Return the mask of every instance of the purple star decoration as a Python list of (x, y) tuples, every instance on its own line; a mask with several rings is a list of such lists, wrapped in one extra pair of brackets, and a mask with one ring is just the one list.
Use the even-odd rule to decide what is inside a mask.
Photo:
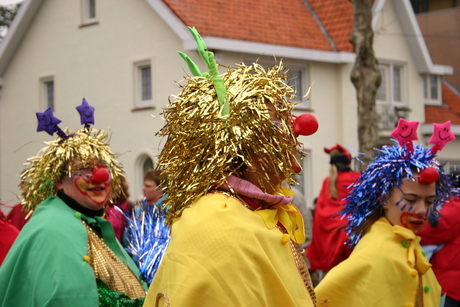
[(80, 106), (76, 107), (76, 108), (80, 115), (81, 123), (83, 125), (85, 125), (85, 128), (89, 128), (89, 124), (94, 124), (94, 112), (95, 108), (89, 105), (85, 98), (83, 98), (82, 103)]
[(44, 131), (45, 131), (52, 136), (54, 132), (61, 131), (57, 125), (62, 121), (55, 117), (54, 118), (51, 108), (48, 108), (45, 112), (41, 113), (37, 112), (36, 114), (38, 121), (38, 123), (37, 132)]

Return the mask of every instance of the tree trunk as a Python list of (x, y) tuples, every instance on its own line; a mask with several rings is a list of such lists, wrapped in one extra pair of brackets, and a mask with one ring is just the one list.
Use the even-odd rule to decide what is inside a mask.
[(350, 38), (350, 42), (354, 45), (356, 56), (356, 60), (351, 75), (351, 80), (357, 91), (358, 113), (358, 130), (359, 148), (360, 152), (366, 154), (362, 159), (364, 163), (363, 167), (372, 161), (371, 155), (375, 153), (374, 149), (378, 143), (378, 128), (375, 97), (378, 89), (381, 83), (381, 76), (378, 67), (378, 62), (374, 54), (373, 45), (372, 12), (372, 7), (371, 0), (349, 0), (353, 3), (354, 11), (354, 26)]

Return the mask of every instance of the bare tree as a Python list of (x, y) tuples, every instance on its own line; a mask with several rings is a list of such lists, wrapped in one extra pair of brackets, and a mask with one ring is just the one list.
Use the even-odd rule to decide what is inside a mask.
[(381, 76), (378, 67), (378, 62), (374, 55), (373, 44), (373, 39), (374, 35), (372, 27), (372, 7), (371, 0), (349, 0), (353, 3), (354, 11), (354, 25), (353, 30), (350, 36), (350, 42), (354, 45), (356, 56), (355, 64), (351, 73), (351, 80), (357, 90), (358, 112), (358, 128), (359, 148), (360, 152), (367, 154), (363, 158), (365, 165), (369, 162), (374, 150), (378, 143), (378, 128), (375, 97), (378, 89), (381, 83)]
[(5, 5), (7, 6), (0, 5), (0, 41), (3, 39), (6, 32), (10, 26), (19, 9), (20, 5), (21, 7), (22, 2), (19, 3), (10, 5)]

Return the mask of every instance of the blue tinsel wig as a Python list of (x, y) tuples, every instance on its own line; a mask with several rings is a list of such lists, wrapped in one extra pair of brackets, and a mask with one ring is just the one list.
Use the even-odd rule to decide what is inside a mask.
[(394, 188), (402, 185), (402, 180), (414, 178), (414, 171), (419, 172), (430, 167), (436, 168), (439, 174), (439, 178), (436, 182), (436, 198), (432, 215), (437, 215), (444, 202), (451, 197), (460, 195), (459, 190), (453, 187), (450, 177), (445, 174), (431, 149), (425, 148), (421, 145), (409, 149), (405, 146), (385, 146), (379, 150), (374, 160), (355, 182), (349, 187), (353, 190), (346, 198), (346, 204), (344, 209), (339, 213), (349, 220), (346, 231), (349, 236), (347, 243), (352, 248), (356, 245), (364, 234), (361, 226), (368, 218), (371, 213), (381, 209), (391, 194)]

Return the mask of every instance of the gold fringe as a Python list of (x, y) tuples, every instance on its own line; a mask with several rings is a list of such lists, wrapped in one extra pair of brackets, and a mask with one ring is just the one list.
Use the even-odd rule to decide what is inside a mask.
[(95, 277), (101, 279), (110, 289), (118, 291), (128, 295), (131, 299), (135, 299), (145, 297), (146, 293), (140, 282), (128, 266), (122, 262), (97, 234), (83, 221), (82, 222), (87, 230), (88, 236), (88, 242), (89, 264), (94, 269)]

